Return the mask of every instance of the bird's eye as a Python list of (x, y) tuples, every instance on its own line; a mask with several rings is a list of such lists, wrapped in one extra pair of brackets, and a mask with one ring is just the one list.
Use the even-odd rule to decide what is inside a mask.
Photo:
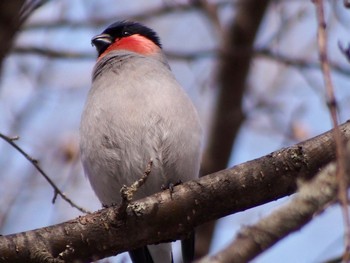
[(125, 31), (122, 32), (122, 36), (129, 36), (132, 34), (130, 32), (125, 30)]

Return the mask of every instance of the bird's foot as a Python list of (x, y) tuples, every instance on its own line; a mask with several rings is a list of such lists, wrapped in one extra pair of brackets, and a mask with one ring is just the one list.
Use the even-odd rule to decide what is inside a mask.
[(171, 190), (169, 191), (173, 192), (175, 186), (182, 184), (182, 181), (180, 180), (176, 182), (175, 183), (171, 182), (166, 185), (162, 185), (161, 188), (161, 190)]
[(180, 180), (176, 182), (175, 183), (171, 182), (166, 185), (162, 185), (161, 188), (161, 190), (169, 190), (171, 196), (172, 198), (172, 194), (174, 191), (174, 187), (178, 185), (182, 184), (182, 181)]

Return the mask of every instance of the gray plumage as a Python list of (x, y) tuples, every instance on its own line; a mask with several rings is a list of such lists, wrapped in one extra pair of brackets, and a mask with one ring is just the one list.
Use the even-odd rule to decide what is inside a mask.
[[(134, 200), (162, 191), (160, 187), (181, 181), (183, 182), (198, 178), (202, 133), (198, 115), (192, 103), (174, 77), (160, 49), (159, 53), (147, 56), (132, 52), (119, 50), (109, 52), (98, 61), (93, 71), (92, 87), (89, 93), (82, 116), (80, 131), (80, 141), (81, 157), (84, 170), (97, 196), (104, 205), (121, 203), (120, 188), (124, 185), (129, 186), (142, 176), (150, 160), (154, 161), (147, 182), (135, 193)], [(154, 248), (159, 246), (148, 246), (153, 258), (161, 258), (158, 262), (166, 262), (169, 258), (169, 244), (163, 244), (157, 257), (154, 253)]]

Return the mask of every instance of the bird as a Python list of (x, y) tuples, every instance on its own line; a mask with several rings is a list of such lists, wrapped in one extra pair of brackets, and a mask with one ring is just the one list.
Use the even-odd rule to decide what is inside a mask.
[[(92, 84), (87, 96), (80, 123), (80, 151), (83, 170), (100, 202), (105, 206), (121, 203), (120, 189), (125, 185), (130, 186), (142, 176), (148, 164), (152, 162), (150, 174), (146, 181), (136, 192), (133, 197), (137, 200), (161, 191), (164, 187), (198, 178), (201, 158), (202, 138), (202, 129), (198, 113), (191, 100), (173, 74), (162, 48), (159, 36), (150, 28), (138, 22), (125, 20), (115, 22), (109, 26), (100, 34), (93, 37), (91, 41), (98, 54), (97, 60), (92, 72)], [(138, 248), (129, 252), (131, 259), (134, 263), (163, 263), (174, 262), (170, 242)], [(182, 253), (184, 262), (192, 261), (194, 253), (194, 233), (182, 241)]]

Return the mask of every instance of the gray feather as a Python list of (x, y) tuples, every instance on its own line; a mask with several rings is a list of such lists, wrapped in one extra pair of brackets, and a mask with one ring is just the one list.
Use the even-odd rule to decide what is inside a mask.
[(93, 83), (82, 116), (80, 131), (80, 140), (81, 156), (84, 170), (93, 188), (101, 202), (107, 206), (121, 201), (120, 192), (122, 185), (130, 185), (140, 178), (144, 172), (149, 161), (153, 161), (152, 169), (147, 181), (137, 192), (134, 199), (138, 199), (159, 192), (162, 186), (194, 179), (198, 176), (202, 133), (197, 112), (190, 100), (174, 77), (162, 53), (151, 57), (125, 51), (113, 51), (101, 59), (96, 65), (93, 72)]

